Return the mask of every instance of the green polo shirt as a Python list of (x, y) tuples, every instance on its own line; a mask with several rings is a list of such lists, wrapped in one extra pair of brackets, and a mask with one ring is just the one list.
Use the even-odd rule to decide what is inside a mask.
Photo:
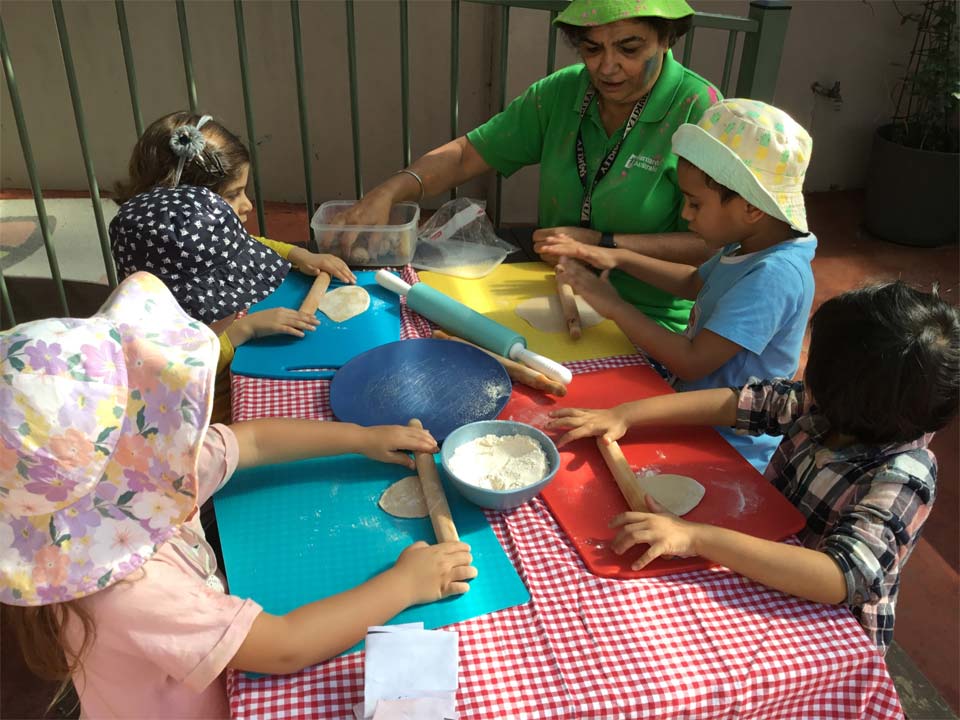
[[(679, 217), (684, 200), (677, 183), (677, 158), (671, 151), (671, 136), (682, 123), (698, 121), (706, 109), (721, 97), (709, 82), (679, 64), (668, 51), (659, 77), (637, 123), (624, 142), (610, 171), (593, 190), (591, 227), (601, 231), (624, 233), (654, 233), (686, 230), (686, 223)], [(579, 126), (579, 110), (590, 78), (583, 64), (575, 64), (536, 82), (500, 113), (466, 135), (468, 139), (488, 164), (507, 177), (526, 165), (540, 164), (539, 226), (578, 226), (584, 192), (576, 168), (576, 139)], [(677, 332), (686, 327), (692, 302), (672, 296), (617, 270), (610, 277), (621, 296), (660, 324)], [(582, 131), (589, 183), (600, 165), (622, 135), (622, 128), (607, 137), (595, 99), (584, 117)]]

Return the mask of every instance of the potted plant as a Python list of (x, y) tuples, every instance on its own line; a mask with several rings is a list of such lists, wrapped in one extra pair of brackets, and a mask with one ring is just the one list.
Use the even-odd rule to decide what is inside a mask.
[(956, 0), (925, 0), (917, 13), (902, 15), (902, 23), (916, 22), (916, 35), (906, 72), (897, 88), (896, 110), (891, 122), (876, 130), (867, 181), (864, 226), (873, 234), (888, 241), (919, 246), (934, 246), (958, 241), (958, 198), (960, 194), (960, 158), (958, 154), (958, 104), (960, 100), (960, 58), (958, 54), (958, 16)]

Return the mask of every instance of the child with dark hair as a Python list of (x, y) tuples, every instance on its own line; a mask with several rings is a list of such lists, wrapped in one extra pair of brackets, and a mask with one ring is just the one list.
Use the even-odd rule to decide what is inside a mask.
[(701, 556), (771, 587), (815, 602), (847, 604), (883, 654), (891, 643), (901, 574), (933, 505), (936, 489), (936, 459), (927, 446), (933, 434), (957, 414), (960, 384), (960, 311), (933, 292), (925, 293), (896, 282), (851, 291), (827, 301), (813, 316), (806, 382), (752, 379), (743, 387), (685, 392), (623, 404), (608, 410), (555, 410), (547, 427), (569, 429), (557, 446), (588, 436), (602, 436), (606, 443), (621, 438), (630, 426), (693, 425), (725, 425), (743, 433), (783, 435), (765, 476), (808, 518), (800, 537), (803, 547), (767, 541), (728, 529), (680, 520), (647, 495), (649, 513), (627, 512), (612, 519), (611, 526), (621, 528), (612, 545), (618, 555), (641, 543), (650, 546), (631, 566), (638, 570), (658, 556)]

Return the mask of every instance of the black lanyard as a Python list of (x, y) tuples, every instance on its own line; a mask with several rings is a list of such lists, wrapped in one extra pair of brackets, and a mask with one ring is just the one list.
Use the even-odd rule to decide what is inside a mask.
[(592, 195), (596, 187), (609, 171), (617, 157), (625, 138), (637, 123), (648, 98), (649, 94), (644, 95), (636, 103), (628, 119), (621, 136), (616, 145), (602, 162), (592, 182), (588, 187), (587, 180), (587, 166), (582, 136), (582, 125), (583, 119), (596, 93), (596, 89), (591, 85), (586, 90), (579, 113), (580, 120), (576, 144), (576, 162), (579, 178), (584, 191), (583, 201), (581, 209), (580, 222), (581, 227), (589, 227), (592, 208)]

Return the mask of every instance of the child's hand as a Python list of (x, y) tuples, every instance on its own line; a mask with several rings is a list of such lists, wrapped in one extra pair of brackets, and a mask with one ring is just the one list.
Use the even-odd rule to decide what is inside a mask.
[(602, 436), (606, 444), (619, 439), (626, 433), (628, 426), (618, 407), (609, 409), (593, 409), (563, 408), (549, 412), (550, 419), (544, 426), (548, 429), (571, 429), (559, 439), (556, 444), (558, 448), (563, 446), (572, 441), (591, 436)]
[(369, 458), (379, 461), (403, 465), (411, 469), (416, 469), (415, 461), (407, 452), (437, 453), (439, 449), (436, 441), (427, 430), (397, 425), (385, 425), (363, 428), (364, 434), (360, 451)]
[(462, 594), (470, 590), (467, 581), (477, 576), (477, 569), (471, 565), (473, 559), (468, 545), (461, 542), (448, 542), (431, 546), (421, 540), (403, 550), (393, 568), (403, 579), (410, 605), (414, 605), (431, 602), (456, 594)]
[(631, 565), (631, 570), (640, 570), (657, 557), (690, 557), (700, 554), (696, 548), (698, 524), (682, 520), (668, 511), (647, 493), (645, 501), (651, 513), (627, 512), (612, 518), (609, 527), (621, 527), (611, 546), (614, 552), (620, 556), (633, 546), (640, 544), (648, 544), (649, 548), (640, 558)]
[(605, 270), (599, 277), (595, 275), (581, 263), (575, 260), (564, 257), (556, 266), (556, 272), (558, 279), (570, 285), (576, 293), (580, 295), (601, 315), (609, 318), (623, 302), (616, 290), (608, 280), (609, 270)]
[(304, 337), (304, 331), (313, 331), (319, 323), (318, 319), (313, 315), (286, 308), (274, 308), (251, 313), (237, 320), (227, 328), (226, 333), (234, 347), (240, 346), (252, 338), (278, 334), (287, 334), (299, 337)]
[(578, 259), (596, 268), (603, 270), (617, 268), (617, 257), (612, 249), (599, 247), (591, 244), (585, 244), (565, 234), (558, 234), (545, 237), (535, 242), (534, 251), (541, 255), (552, 256), (556, 258), (566, 257)]
[(302, 248), (294, 248), (288, 257), (291, 263), (301, 272), (308, 275), (315, 276), (324, 271), (336, 278), (346, 283), (352, 284), (356, 282), (356, 277), (345, 262), (335, 255), (314, 253)]

